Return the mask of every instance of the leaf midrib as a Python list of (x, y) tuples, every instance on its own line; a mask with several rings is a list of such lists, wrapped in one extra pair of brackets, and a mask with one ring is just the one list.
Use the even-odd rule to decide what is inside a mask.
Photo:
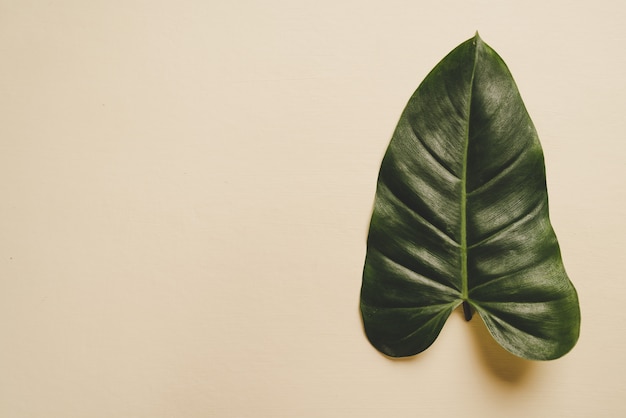
[(465, 137), (462, 162), (461, 185), (461, 220), (460, 224), (461, 230), (460, 238), (461, 264), (461, 297), (463, 301), (468, 301), (468, 259), (467, 254), (468, 250), (467, 239), (467, 172), (471, 115), (472, 99), (474, 84), (474, 79), (476, 67), (478, 50), (479, 38), (477, 33), (474, 39), (474, 57), (471, 76), (469, 86), (469, 94), (467, 108), (467, 122), (465, 132)]

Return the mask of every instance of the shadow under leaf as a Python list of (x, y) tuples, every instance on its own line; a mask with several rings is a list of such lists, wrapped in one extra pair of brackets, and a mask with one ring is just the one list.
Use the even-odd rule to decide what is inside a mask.
[[(479, 315), (475, 313), (473, 319), (467, 324), (470, 326), (476, 353), (479, 357), (481, 363), (488, 372), (499, 381), (513, 385), (521, 385), (529, 379), (536, 367), (537, 362), (519, 357), (512, 354), (499, 345), (496, 340), (492, 337)], [(459, 314), (464, 315), (461, 309)]]

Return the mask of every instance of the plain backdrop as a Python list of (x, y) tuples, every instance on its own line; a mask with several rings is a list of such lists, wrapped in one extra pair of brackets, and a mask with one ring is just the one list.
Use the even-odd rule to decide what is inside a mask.
[[(624, 253), (626, 246), (625, 169), (626, 95), (626, 7), (622, 1), (525, 0), (349, 1), (345, 0), (281, 1), (0, 0), (0, 416), (10, 418), (43, 417), (499, 417), (626, 417), (626, 361)], [(477, 31), (507, 62), (539, 133), (545, 153), (552, 222), (560, 242), (566, 268), (581, 297), (582, 327), (579, 343), (567, 356), (552, 362), (529, 362), (510, 355), (494, 343), (478, 317), (468, 323), (455, 311), (432, 348), (409, 360), (390, 360), (371, 347), (363, 333), (358, 304), (366, 236), (380, 162), (404, 104), (436, 62)]]

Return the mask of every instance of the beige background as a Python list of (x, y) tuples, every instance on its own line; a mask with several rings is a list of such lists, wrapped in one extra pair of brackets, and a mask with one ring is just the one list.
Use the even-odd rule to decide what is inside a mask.
[[(626, 9), (621, 1), (394, 1), (378, 2), (334, 0), (298, 1), (58, 1), (0, 0), (0, 417), (46, 417), (626, 417), (626, 284), (623, 265), (626, 242), (625, 178), (626, 86)], [(466, 324), (458, 313), (452, 316), (432, 348), (412, 360), (393, 361), (377, 353), (364, 338), (357, 307), (366, 237), (379, 163), (406, 100), (437, 61), (476, 31), (507, 61), (539, 132), (546, 158), (552, 217), (569, 274), (580, 294), (583, 322), (580, 342), (568, 356), (550, 363), (527, 362), (509, 355), (492, 342), (478, 319)]]

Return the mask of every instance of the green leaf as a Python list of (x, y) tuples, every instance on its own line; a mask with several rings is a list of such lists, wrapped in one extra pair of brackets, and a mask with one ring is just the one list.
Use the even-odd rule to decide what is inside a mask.
[(577, 294), (564, 269), (558, 243), (549, 218), (543, 153), (534, 127), (507, 66), (497, 54), (476, 35), (451, 52), (433, 69), (410, 99), (399, 121), (383, 160), (378, 179), (374, 208), (369, 231), (361, 294), (361, 310), (365, 331), (371, 343), (381, 352), (394, 357), (410, 356), (425, 350), (433, 343), (452, 311), (461, 304), (477, 312), (494, 338), (508, 351), (523, 358), (539, 360), (556, 359), (571, 350), (579, 337), (580, 317)]

